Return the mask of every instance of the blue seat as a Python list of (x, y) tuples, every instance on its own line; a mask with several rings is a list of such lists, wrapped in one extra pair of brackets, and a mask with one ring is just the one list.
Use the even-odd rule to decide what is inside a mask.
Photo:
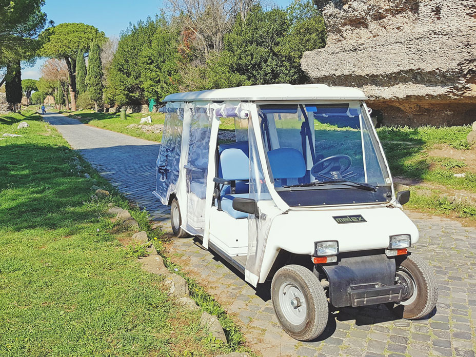
[(297, 184), (299, 179), (303, 177), (306, 173), (306, 168), (304, 158), (300, 151), (292, 148), (279, 148), (268, 152), (268, 158), (269, 162), (275, 182), (275, 186), (279, 186), (289, 184)]
[(235, 197), (249, 197), (249, 189), (248, 185), (249, 177), (249, 167), (248, 146), (248, 142), (240, 142), (238, 143), (228, 144), (220, 146), (220, 157), (219, 178), (228, 181), (233, 181), (235, 184), (235, 193), (231, 193), (231, 186), (227, 184), (221, 187), (220, 197), (218, 197), (221, 209), (226, 212), (232, 217), (238, 219), (249, 217), (247, 213), (237, 211), (233, 209), (232, 204)]
[(236, 219), (248, 218), (248, 213), (243, 212), (235, 210), (232, 206), (234, 198), (239, 197), (245, 198), (249, 198), (249, 193), (244, 193), (246, 194), (235, 194), (231, 195), (231, 194), (223, 196), (221, 199), (221, 206), (222, 210), (226, 212), (232, 217)]

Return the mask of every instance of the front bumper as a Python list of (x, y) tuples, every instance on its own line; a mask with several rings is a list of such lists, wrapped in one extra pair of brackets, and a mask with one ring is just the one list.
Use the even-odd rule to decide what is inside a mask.
[(390, 259), (384, 254), (375, 254), (373, 255), (346, 257), (342, 257), (337, 265), (323, 265), (322, 267), (329, 281), (329, 296), (330, 302), (334, 307), (357, 306), (364, 306), (390, 302), (400, 302), (404, 298), (403, 293), (403, 286), (395, 284), (396, 264), (395, 259)]

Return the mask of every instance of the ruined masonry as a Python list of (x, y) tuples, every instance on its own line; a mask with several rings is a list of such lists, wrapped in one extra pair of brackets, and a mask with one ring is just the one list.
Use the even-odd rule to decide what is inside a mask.
[(326, 22), (328, 34), (327, 44), (325, 48), (304, 53), (301, 63), (303, 70), (311, 77), (313, 82), (362, 88), (369, 98), (368, 102), (379, 122), (386, 125), (403, 125), (416, 126), (424, 124), (439, 125), (454, 125), (469, 124), (476, 120), (476, 0), (313, 0), (321, 10)]

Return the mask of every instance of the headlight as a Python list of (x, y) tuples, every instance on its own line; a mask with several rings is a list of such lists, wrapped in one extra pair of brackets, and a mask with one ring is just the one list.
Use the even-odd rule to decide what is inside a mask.
[(396, 235), (390, 236), (389, 246), (388, 249), (398, 249), (409, 248), (411, 245), (411, 235), (407, 234), (403, 234), (399, 235)]
[(336, 241), (325, 241), (323, 242), (315, 242), (315, 250), (314, 255), (317, 256), (331, 256), (336, 255), (339, 253), (339, 249), (338, 242)]

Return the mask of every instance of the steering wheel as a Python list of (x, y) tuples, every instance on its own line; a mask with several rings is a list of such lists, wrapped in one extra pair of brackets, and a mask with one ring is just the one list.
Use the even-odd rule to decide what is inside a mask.
[(330, 179), (338, 179), (342, 178), (342, 174), (351, 166), (352, 162), (351, 158), (346, 155), (334, 155), (323, 159), (314, 164), (310, 171), (313, 176), (319, 176), (324, 177)]

